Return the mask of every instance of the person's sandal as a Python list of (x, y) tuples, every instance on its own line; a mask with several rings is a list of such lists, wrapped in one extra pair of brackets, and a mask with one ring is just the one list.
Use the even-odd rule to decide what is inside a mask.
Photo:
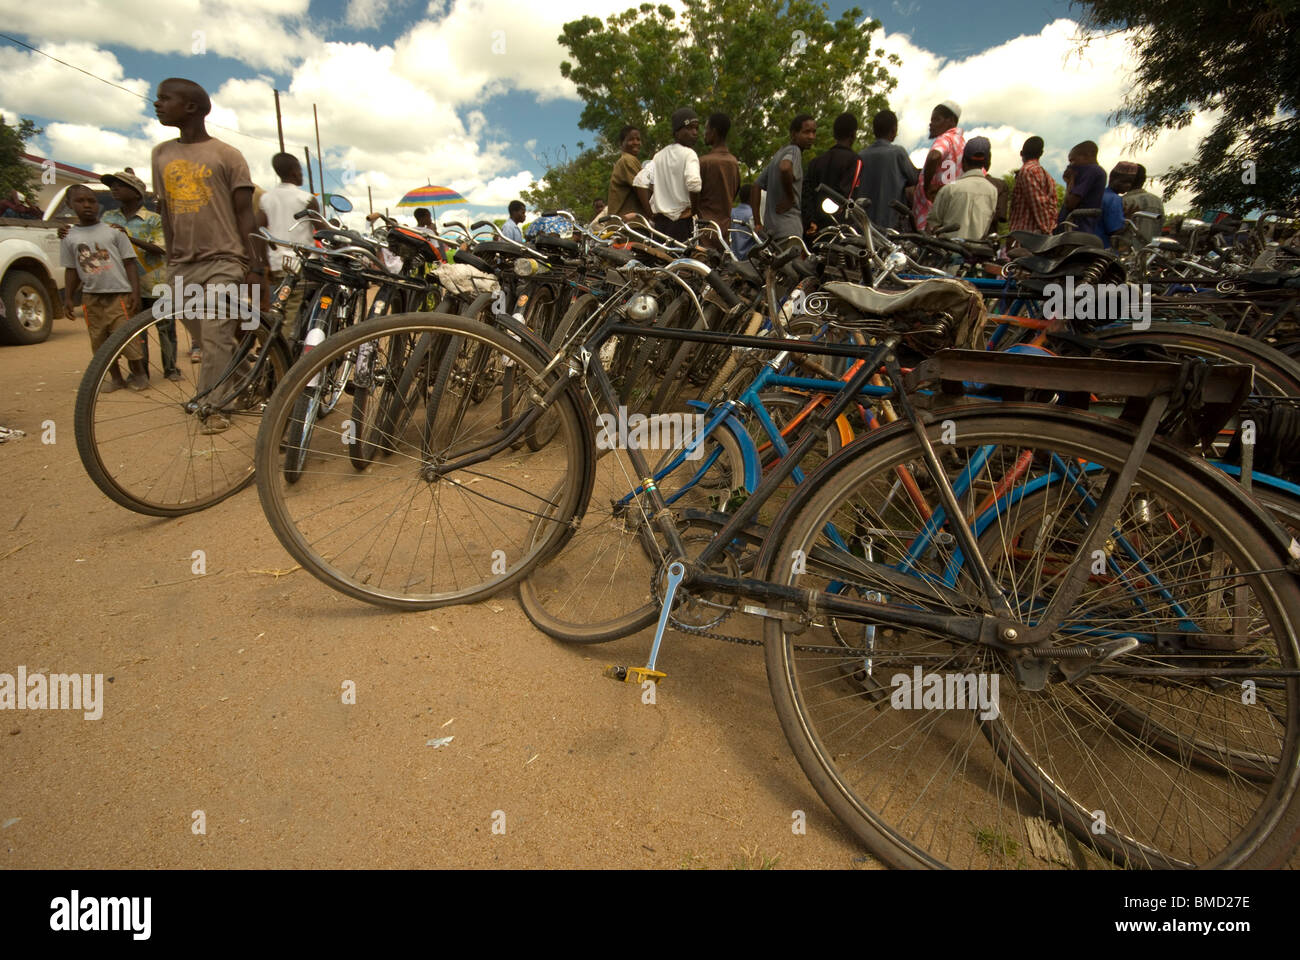
[(100, 393), (105, 394), (115, 392), (124, 388), (128, 385), (121, 373), (120, 368), (115, 360), (109, 371), (110, 379), (101, 385)]
[(200, 435), (213, 435), (222, 433), (229, 429), (231, 425), (231, 420), (227, 416), (217, 413), (213, 413), (207, 420), (203, 422), (199, 429)]
[(138, 361), (128, 361), (128, 366), (130, 370), (130, 377), (128, 384), (131, 388), (137, 391), (144, 391), (149, 389), (150, 387), (147, 371), (146, 361), (140, 360)]

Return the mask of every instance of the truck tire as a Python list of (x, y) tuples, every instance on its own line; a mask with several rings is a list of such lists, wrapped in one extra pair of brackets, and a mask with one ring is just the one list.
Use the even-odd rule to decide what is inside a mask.
[(48, 290), (38, 277), (26, 271), (16, 270), (8, 273), (0, 284), (0, 342), (19, 345), (35, 344), (47, 340), (53, 328), (54, 310)]

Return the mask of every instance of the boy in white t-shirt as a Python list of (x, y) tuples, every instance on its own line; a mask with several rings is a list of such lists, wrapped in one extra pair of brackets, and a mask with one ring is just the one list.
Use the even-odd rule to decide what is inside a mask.
[[(310, 245), (313, 234), (312, 221), (305, 219), (295, 219), (295, 215), (305, 209), (320, 210), (315, 197), (302, 188), (303, 177), (301, 165), (296, 157), (288, 153), (278, 153), (272, 159), (272, 166), (281, 182), (261, 195), (259, 220), (274, 237)], [(285, 277), (285, 259), (298, 255), (290, 248), (269, 247), (267, 253), (270, 284), (274, 290)], [(303, 299), (303, 284), (300, 279), (283, 308), (287, 329), (293, 330)]]

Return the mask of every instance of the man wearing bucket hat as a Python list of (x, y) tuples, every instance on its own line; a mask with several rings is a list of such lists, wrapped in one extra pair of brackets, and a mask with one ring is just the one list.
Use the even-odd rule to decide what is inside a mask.
[[(105, 211), (100, 220), (128, 234), (136, 253), (140, 271), (141, 310), (152, 310), (156, 299), (153, 293), (154, 285), (167, 285), (165, 240), (161, 216), (143, 206), (147, 190), (142, 180), (128, 167), (120, 172), (101, 175), (100, 180), (109, 188), (120, 209)], [(177, 344), (174, 320), (158, 324), (158, 335), (161, 342), (161, 365), (164, 376), (170, 380), (181, 380), (181, 375), (177, 366)], [(146, 367), (148, 358), (146, 342)]]
[(963, 153), (965, 145), (964, 135), (957, 125), (961, 114), (961, 106), (950, 100), (946, 100), (934, 107), (930, 119), (929, 134), (934, 140), (924, 164), (921, 178), (913, 198), (913, 214), (919, 231), (925, 229), (931, 207), (941, 187), (955, 181), (961, 174)]
[(694, 232), (693, 216), (697, 209), (702, 186), (699, 158), (694, 148), (700, 134), (700, 118), (691, 107), (682, 107), (672, 113), (671, 120), (674, 142), (662, 148), (638, 174), (632, 183), (643, 200), (651, 186), (654, 190), (649, 195), (649, 205), (654, 215), (654, 228), (680, 241), (687, 241)]

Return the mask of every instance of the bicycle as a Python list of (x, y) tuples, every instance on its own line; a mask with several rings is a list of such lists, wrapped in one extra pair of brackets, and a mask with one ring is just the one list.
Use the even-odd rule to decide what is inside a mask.
[[(762, 616), (770, 684), (782, 725), (803, 768), (828, 805), (877, 854), (894, 865), (1000, 865), (977, 838), (993, 832), (1027, 849), (1025, 816), (1044, 813), (1104, 862), (1139, 866), (1276, 865), (1291, 855), (1300, 818), (1296, 789), (1300, 712), (1295, 709), (1300, 598), (1287, 547), (1269, 518), (1226, 479), (1155, 436), (1180, 373), (1178, 366), (960, 353), (943, 354), (925, 370), (933, 379), (1085, 391), (1103, 375), (1111, 393), (1129, 395), (1129, 423), (1043, 405), (1009, 403), (945, 408), (927, 424), (910, 397), (895, 355), (903, 335), (882, 331), (871, 348), (605, 322), (576, 334), (554, 355), (537, 340), (449, 315), (371, 320), (328, 341), (295, 365), (271, 402), (259, 438), (259, 464), (275, 464), (278, 431), (295, 396), (323, 366), (361, 341), (416, 330), (461, 338), (510, 362), (535, 403), (504, 424), (496, 414), (466, 417), (451, 436), (403, 439), (401, 463), (345, 489), (325, 456), (291, 492), (272, 468), (259, 471), (259, 494), (276, 535), (305, 569), (349, 596), (403, 610), (481, 599), (561, 561), (572, 590), (588, 600), (580, 639), (622, 635), (643, 625), (646, 593), (659, 620), (647, 665), (616, 670), (625, 681), (654, 681), (664, 630), (680, 614), (698, 633), (726, 608)], [(595, 355), (608, 336), (639, 336), (835, 356), (865, 361), (751, 495), (701, 528), (669, 505), (640, 449), (598, 451), (591, 412), (617, 406), (617, 391)], [(882, 366), (901, 419), (828, 459), (788, 500), (751, 558), (735, 545), (755, 543), (748, 523)], [(995, 716), (959, 708), (889, 709), (890, 669), (937, 668), (1012, 680)], [(1209, 377), (1205, 390), (1223, 414), (1248, 374), (1233, 367)], [(519, 455), (510, 447), (543, 414), (558, 421), (550, 443)], [(608, 596), (634, 592), (631, 614), (605, 606)], [(1255, 682), (1260, 698), (1246, 710), (1236, 679)], [(891, 316), (889, 294), (866, 291), (885, 323)], [(947, 814), (957, 803), (976, 820), (973, 832)], [(918, 502), (899, 473), (909, 474), (922, 494)], [(620, 484), (632, 500), (605, 499)]]

